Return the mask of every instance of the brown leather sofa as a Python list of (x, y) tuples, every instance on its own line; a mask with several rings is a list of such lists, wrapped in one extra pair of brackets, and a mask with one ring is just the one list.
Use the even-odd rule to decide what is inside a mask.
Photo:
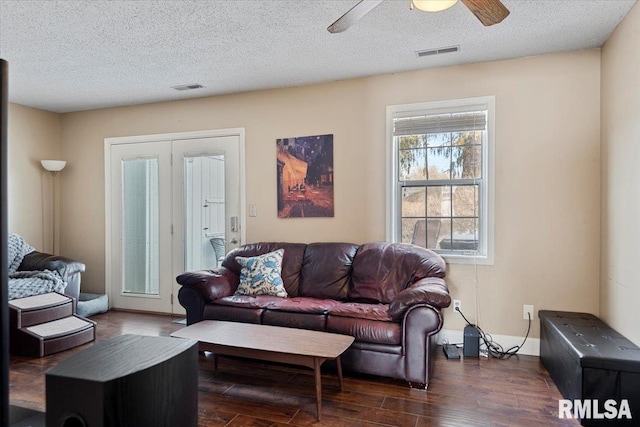
[[(246, 245), (229, 252), (218, 269), (183, 273), (176, 278), (180, 285), (179, 300), (187, 312), (187, 323), (192, 324), (204, 320), (219, 320), (255, 323), (318, 330), (355, 336), (354, 344), (342, 355), (342, 364), (347, 370), (405, 380), (415, 387), (426, 388), (432, 373), (435, 347), (435, 336), (443, 324), (443, 308), (449, 306), (451, 301), (445, 281), (445, 262), (438, 254), (417, 246), (398, 243), (369, 243), (361, 245), (346, 243), (318, 243), (306, 244), (269, 242)], [(284, 249), (281, 275), (289, 297), (233, 295), (239, 283), (240, 268), (235, 256), (251, 257), (280, 249)]]

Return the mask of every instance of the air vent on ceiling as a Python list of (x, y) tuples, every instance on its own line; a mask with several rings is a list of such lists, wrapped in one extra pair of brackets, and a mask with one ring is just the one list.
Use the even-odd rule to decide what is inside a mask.
[(193, 90), (196, 89), (204, 88), (204, 86), (200, 84), (189, 84), (185, 85), (182, 85), (170, 87), (172, 88), (179, 91)]
[(422, 57), (448, 53), (458, 52), (461, 48), (458, 46), (452, 46), (448, 47), (445, 47), (433, 49), (423, 50), (419, 51), (415, 51), (417, 57)]

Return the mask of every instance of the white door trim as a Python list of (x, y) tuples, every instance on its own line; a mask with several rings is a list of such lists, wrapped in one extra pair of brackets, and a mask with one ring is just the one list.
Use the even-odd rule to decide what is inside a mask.
[(241, 243), (246, 242), (246, 226), (247, 222), (246, 209), (245, 151), (245, 128), (229, 128), (225, 129), (195, 131), (172, 133), (141, 135), (122, 137), (112, 137), (104, 139), (105, 196), (105, 293), (111, 296), (111, 232), (111, 211), (110, 207), (112, 202), (111, 187), (111, 145), (161, 141), (228, 136), (237, 136), (239, 140), (239, 167), (240, 189), (240, 212), (241, 222), (240, 233)]

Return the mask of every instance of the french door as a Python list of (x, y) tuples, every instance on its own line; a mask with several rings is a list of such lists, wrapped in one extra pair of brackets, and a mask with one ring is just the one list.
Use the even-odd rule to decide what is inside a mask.
[(110, 138), (105, 141), (107, 180), (107, 287), (112, 308), (180, 314), (184, 313), (177, 300), (178, 286), (174, 277), (184, 271), (216, 268), (225, 254), (243, 241), (244, 232), (241, 222), (243, 217), (242, 150), (244, 132), (240, 129), (236, 130), (122, 138)]

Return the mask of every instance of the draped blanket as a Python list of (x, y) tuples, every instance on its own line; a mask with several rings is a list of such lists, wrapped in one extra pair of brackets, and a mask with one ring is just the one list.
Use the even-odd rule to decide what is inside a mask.
[(8, 241), (9, 295), (9, 300), (52, 292), (63, 292), (67, 285), (57, 271), (51, 271), (47, 270), (39, 271), (17, 271), (25, 256), (35, 250), (20, 236), (15, 234), (10, 234)]

